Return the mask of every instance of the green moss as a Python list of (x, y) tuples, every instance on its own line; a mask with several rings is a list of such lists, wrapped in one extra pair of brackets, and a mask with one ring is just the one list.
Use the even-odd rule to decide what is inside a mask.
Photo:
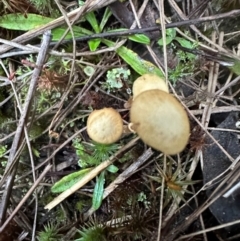
[(46, 15), (53, 18), (61, 16), (56, 5), (54, 1), (44, 0), (29, 0), (32, 5), (39, 11), (39, 13), (46, 16)]
[(38, 123), (33, 123), (29, 132), (29, 136), (31, 140), (33, 140), (37, 138), (42, 135), (45, 128), (41, 125)]
[(44, 226), (44, 230), (39, 232), (37, 238), (38, 241), (59, 241), (61, 239), (61, 235), (59, 234), (58, 233), (57, 226), (52, 224), (47, 224), (49, 225)]
[(91, 241), (95, 240), (100, 241), (104, 241), (108, 240), (106, 238), (105, 231), (104, 227), (101, 227), (96, 225), (96, 226), (85, 228), (84, 228), (80, 231), (79, 232), (82, 237), (79, 239), (74, 240), (76, 241)]

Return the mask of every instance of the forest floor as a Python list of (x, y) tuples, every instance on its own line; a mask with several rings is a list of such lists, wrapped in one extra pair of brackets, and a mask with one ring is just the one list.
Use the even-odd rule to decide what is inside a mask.
[[(165, 241), (188, 240), (238, 240), (240, 236), (240, 198), (238, 186), (240, 180), (239, 115), (240, 59), (239, 55), (240, 1), (197, 0), (169, 1), (146, 0), (136, 1), (96, 0), (76, 1), (5, 0), (0, 2), (0, 188), (0, 241), (23, 240), (55, 241), (60, 240), (87, 241), (94, 240)], [(136, 79), (147, 74), (160, 77), (170, 91), (164, 95), (177, 100), (188, 120), (186, 125), (190, 128), (186, 143), (179, 141), (183, 147), (176, 152), (174, 130), (182, 130), (185, 124), (179, 123), (174, 113), (168, 121), (163, 118), (170, 113), (170, 108), (156, 121), (164, 124), (164, 130), (171, 134), (165, 149), (154, 145), (160, 139), (160, 147), (167, 137), (159, 138), (158, 130), (145, 131), (143, 135), (131, 132), (129, 126), (132, 118), (133, 107), (139, 98), (133, 99), (133, 85)], [(89, 115), (95, 110), (100, 110), (112, 107), (119, 114), (123, 126), (119, 137), (109, 144), (91, 140), (87, 123)], [(155, 100), (150, 96), (141, 106), (139, 113), (152, 122), (151, 109)], [(150, 136), (150, 141), (145, 141), (145, 134)], [(115, 132), (116, 123), (112, 128)], [(152, 145), (151, 140), (156, 140)]]

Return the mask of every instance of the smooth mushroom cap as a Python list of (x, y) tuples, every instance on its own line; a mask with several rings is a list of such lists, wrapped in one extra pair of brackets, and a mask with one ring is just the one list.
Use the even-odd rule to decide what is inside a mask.
[(141, 76), (134, 81), (132, 89), (133, 95), (133, 99), (137, 98), (136, 97), (136, 96), (145, 91), (153, 89), (158, 89), (166, 92), (169, 93), (168, 85), (166, 84), (165, 80), (154, 74), (145, 74)]
[(133, 102), (130, 111), (130, 119), (132, 123), (131, 127), (140, 137), (145, 143), (154, 148), (166, 154), (172, 155), (181, 152), (185, 147), (188, 141), (190, 133), (190, 127), (188, 117), (182, 105), (170, 94), (160, 90), (155, 90), (146, 91), (139, 94)]
[(120, 115), (117, 111), (112, 108), (104, 108), (102, 109), (93, 111), (89, 116), (87, 122), (87, 132), (90, 138), (95, 141), (102, 144), (111, 144), (117, 141), (121, 137), (123, 130), (123, 123), (122, 119)]

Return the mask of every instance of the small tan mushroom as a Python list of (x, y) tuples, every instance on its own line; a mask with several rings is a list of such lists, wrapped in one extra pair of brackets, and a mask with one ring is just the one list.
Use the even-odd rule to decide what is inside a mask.
[(131, 107), (130, 111), (131, 129), (136, 132), (145, 143), (154, 148), (166, 154), (172, 155), (181, 152), (185, 147), (188, 141), (190, 133), (190, 129), (188, 117), (182, 105), (170, 94), (160, 90), (151, 90), (145, 91), (138, 95), (134, 100)]
[(112, 108), (105, 108), (98, 110), (94, 110), (89, 116), (87, 122), (87, 132), (90, 138), (95, 141), (102, 144), (111, 144), (119, 140), (123, 132), (123, 123), (122, 119), (120, 115), (117, 111)]
[(165, 80), (154, 74), (145, 74), (141, 76), (134, 81), (132, 89), (133, 95), (133, 99), (137, 98), (136, 97), (136, 96), (145, 91), (153, 89), (158, 89), (166, 92), (169, 93), (168, 85), (166, 84)]

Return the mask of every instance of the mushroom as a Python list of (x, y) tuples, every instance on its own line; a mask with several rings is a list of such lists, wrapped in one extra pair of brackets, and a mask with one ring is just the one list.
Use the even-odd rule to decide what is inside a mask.
[(148, 90), (143, 92), (136, 97), (132, 103), (130, 111), (130, 118), (131, 122), (130, 129), (136, 132), (145, 143), (154, 148), (166, 154), (172, 155), (181, 152), (185, 147), (188, 141), (190, 133), (190, 129), (188, 117), (182, 105), (171, 95), (161, 90), (153, 89), (155, 90)]
[(105, 108), (98, 110), (94, 110), (89, 116), (87, 122), (87, 132), (90, 138), (95, 141), (102, 144), (111, 144), (117, 141), (121, 136), (123, 132), (123, 123), (122, 119), (120, 115), (117, 111), (112, 108)]
[(158, 89), (166, 92), (169, 93), (169, 90), (165, 80), (154, 74), (145, 74), (141, 76), (134, 81), (132, 89), (133, 95), (133, 101), (136, 97), (136, 96), (145, 91), (152, 89)]

